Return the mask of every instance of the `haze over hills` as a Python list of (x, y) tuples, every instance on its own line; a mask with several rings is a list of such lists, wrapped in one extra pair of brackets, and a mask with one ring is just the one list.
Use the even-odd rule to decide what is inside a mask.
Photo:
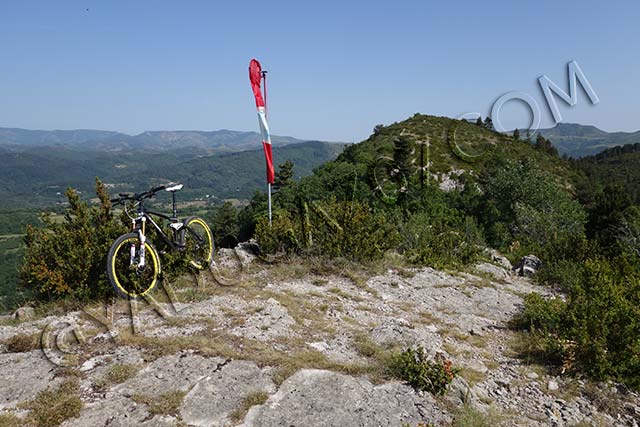
[[(198, 149), (211, 154), (215, 152), (235, 152), (255, 149), (261, 140), (261, 136), (257, 132), (228, 130), (202, 131), (146, 131), (137, 135), (130, 135), (118, 132), (80, 129), (76, 130), (54, 130), (50, 131), (21, 129), (17, 128), (0, 128), (0, 146), (13, 151), (22, 151), (28, 148), (58, 145), (84, 150), (120, 151), (134, 148), (158, 151), (167, 151), (186, 148)], [(272, 135), (272, 142), (274, 146), (281, 146), (299, 143), (305, 141), (293, 137)]]
[[(607, 132), (590, 125), (584, 125), (572, 123), (559, 123), (555, 127), (547, 129), (540, 129), (539, 132), (546, 138), (550, 139), (553, 144), (561, 154), (565, 154), (570, 157), (577, 158), (596, 154), (609, 148), (628, 144), (632, 144), (640, 142), (640, 131), (632, 132)], [(520, 133), (524, 135), (525, 130)]]

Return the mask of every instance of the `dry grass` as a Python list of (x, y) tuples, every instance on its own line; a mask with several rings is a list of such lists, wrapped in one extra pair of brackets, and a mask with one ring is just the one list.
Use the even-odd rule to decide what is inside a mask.
[(180, 407), (186, 394), (186, 392), (175, 390), (156, 396), (152, 396), (140, 394), (133, 395), (132, 399), (137, 403), (146, 405), (151, 413), (155, 415), (177, 415)]
[(458, 409), (454, 415), (454, 419), (452, 423), (452, 427), (497, 427), (504, 421), (504, 417), (493, 408), (490, 408), (488, 412), (484, 413), (467, 404)]
[(94, 385), (97, 391), (104, 391), (116, 384), (122, 383), (136, 375), (138, 371), (139, 367), (131, 364), (115, 364), (110, 367), (103, 377), (96, 381)]
[(337, 287), (333, 287), (329, 289), (328, 288), (328, 292), (341, 298), (348, 299), (350, 299), (356, 302), (361, 302), (365, 299), (359, 296), (346, 292), (341, 289)]
[(235, 423), (238, 423), (244, 419), (247, 413), (252, 406), (259, 405), (263, 404), (267, 400), (269, 396), (266, 392), (262, 391), (253, 391), (246, 395), (242, 401), (239, 407), (234, 410), (230, 415), (230, 419)]
[(488, 343), (486, 337), (480, 335), (474, 334), (467, 334), (463, 333), (457, 329), (454, 325), (446, 325), (448, 326), (439, 329), (439, 334), (444, 337), (450, 337), (458, 341), (464, 342), (474, 347), (478, 348), (482, 348), (486, 347)]
[(476, 386), (475, 385), (484, 381), (486, 377), (485, 373), (476, 370), (471, 368), (466, 367), (462, 367), (460, 370), (459, 375), (466, 380), (470, 387)]
[(52, 427), (57, 426), (68, 419), (76, 417), (80, 414), (83, 404), (79, 396), (79, 385), (77, 379), (71, 379), (64, 382), (55, 389), (47, 389), (38, 393), (34, 400), (21, 405), (23, 409), (28, 409), (29, 411), (27, 418), (30, 424), (39, 427)]
[(279, 380), (274, 378), (275, 382), (282, 381), (300, 369), (307, 368), (324, 369), (351, 374), (363, 374), (371, 371), (371, 366), (354, 363), (341, 363), (329, 361), (321, 352), (304, 348), (304, 342), (290, 342), (290, 348), (279, 350), (275, 349), (272, 343), (267, 343), (235, 336), (220, 332), (211, 337), (204, 336), (147, 337), (138, 335), (124, 334), (121, 338), (123, 344), (144, 348), (147, 360), (154, 360), (160, 357), (176, 353), (181, 350), (190, 349), (196, 351), (200, 354), (209, 357), (217, 356), (229, 359), (253, 361), (260, 366), (271, 366), (277, 368)]
[(13, 414), (11, 413), (4, 413), (0, 414), (0, 426), (5, 427), (20, 427), (24, 425), (24, 421), (19, 418)]
[(384, 348), (373, 341), (366, 333), (359, 331), (354, 333), (353, 339), (353, 343), (357, 353), (364, 357), (376, 359), (384, 352)]
[(9, 353), (17, 353), (28, 352), (40, 348), (40, 333), (28, 335), (26, 334), (17, 334), (6, 340), (5, 344)]

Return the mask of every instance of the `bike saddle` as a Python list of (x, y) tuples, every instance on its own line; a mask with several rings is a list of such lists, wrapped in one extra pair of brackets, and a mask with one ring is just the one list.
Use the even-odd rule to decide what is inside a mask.
[(166, 187), (166, 191), (170, 192), (174, 192), (179, 191), (183, 188), (183, 184), (169, 184), (171, 185)]

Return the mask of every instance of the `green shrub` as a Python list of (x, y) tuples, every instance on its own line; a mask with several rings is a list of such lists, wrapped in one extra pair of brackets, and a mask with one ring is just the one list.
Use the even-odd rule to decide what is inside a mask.
[[(533, 161), (504, 161), (489, 168), (482, 183), (485, 192), (478, 214), (488, 231), (487, 236), (491, 245), (497, 248), (504, 248), (515, 239), (531, 253), (536, 253), (545, 261), (563, 255), (572, 250), (575, 241), (584, 238), (585, 233), (586, 215), (584, 208), (572, 198), (563, 185), (551, 174), (537, 167)], [(506, 235), (505, 229), (508, 229), (510, 236)]]
[(452, 367), (451, 361), (445, 360), (441, 358), (435, 361), (429, 360), (425, 351), (421, 346), (416, 349), (408, 349), (400, 353), (391, 356), (389, 363), (389, 373), (393, 376), (403, 380), (416, 389), (427, 391), (435, 395), (445, 395), (448, 386), (453, 380), (458, 371), (458, 369)]
[(277, 210), (273, 212), (271, 225), (269, 222), (268, 217), (264, 216), (258, 220), (255, 231), (255, 238), (259, 243), (262, 251), (272, 254), (281, 253), (291, 254), (299, 251), (301, 247), (298, 237), (300, 234), (300, 226), (292, 220), (292, 216), (288, 211), (282, 210)]
[(525, 297), (525, 310), (513, 320), (518, 328), (529, 329), (537, 350), (551, 363), (563, 362), (565, 368), (584, 373), (597, 380), (612, 379), (640, 389), (640, 269), (636, 263), (623, 258), (611, 261), (600, 257), (595, 257), (584, 262), (584, 267), (573, 270), (580, 272), (569, 288), (566, 303), (558, 299), (550, 300), (534, 294)]
[(598, 379), (613, 378), (636, 388), (640, 388), (640, 275), (637, 270), (637, 265), (629, 268), (623, 264), (612, 263), (603, 258), (596, 258), (585, 262), (585, 272), (581, 284), (572, 289), (567, 314), (567, 320), (570, 327), (570, 339), (576, 342), (576, 356), (577, 368)]
[(321, 203), (312, 203), (300, 212), (293, 213), (283, 210), (276, 210), (273, 215), (272, 225), (270, 227), (266, 217), (261, 218), (257, 223), (255, 236), (264, 251), (268, 253), (292, 253), (299, 252), (326, 257), (343, 257), (359, 261), (380, 259), (386, 251), (396, 246), (398, 239), (398, 233), (395, 227), (387, 221), (383, 214), (374, 212), (367, 204), (356, 202), (341, 202), (332, 200)]
[(481, 234), (475, 222), (471, 217), (467, 217), (462, 226), (458, 227), (447, 226), (440, 223), (431, 216), (425, 213), (418, 213), (410, 216), (403, 228), (402, 235), (403, 239), (402, 247), (409, 261), (418, 264), (428, 265), (438, 268), (461, 266), (467, 265), (478, 259), (482, 251), (481, 247), (482, 239)]
[(513, 321), (514, 325), (523, 329), (543, 331), (545, 333), (557, 333), (562, 327), (567, 306), (565, 302), (558, 298), (548, 299), (536, 293), (530, 293), (524, 297), (524, 310), (516, 316)]
[(21, 284), (30, 289), (37, 298), (43, 300), (67, 297), (83, 299), (105, 295), (110, 291), (105, 272), (106, 258), (110, 246), (117, 237), (127, 231), (125, 226), (113, 216), (108, 193), (100, 181), (96, 179), (96, 190), (100, 203), (98, 207), (90, 208), (80, 198), (77, 192), (71, 189), (67, 190), (66, 195), (69, 201), (69, 207), (62, 222), (57, 222), (50, 216), (44, 217), (44, 228), (27, 227), (25, 239), (25, 254), (20, 274)]
[(309, 252), (329, 257), (344, 257), (358, 261), (374, 260), (382, 258), (386, 251), (396, 247), (399, 240), (398, 232), (393, 223), (388, 222), (385, 216), (381, 213), (373, 211), (369, 206), (364, 203), (355, 201), (345, 202), (332, 200), (316, 204), (311, 208), (310, 221), (312, 244)]

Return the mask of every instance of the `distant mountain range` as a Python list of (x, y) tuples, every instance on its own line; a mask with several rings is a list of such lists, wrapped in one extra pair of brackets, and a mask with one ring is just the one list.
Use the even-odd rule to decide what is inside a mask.
[[(112, 188), (112, 192), (141, 191), (152, 185), (174, 181), (185, 183), (185, 189), (181, 194), (183, 200), (207, 199), (215, 202), (224, 199), (248, 199), (256, 190), (264, 188), (265, 168), (259, 133), (227, 130), (211, 131), (162, 131), (146, 132), (133, 136), (115, 132), (91, 130), (41, 131), (7, 128), (0, 128), (0, 208), (50, 205), (63, 200), (66, 187), (76, 188), (89, 196), (93, 194), (94, 178), (98, 177)], [(344, 148), (344, 144), (302, 140), (284, 136), (272, 136), (274, 161), (276, 166), (289, 159), (294, 162), (294, 172), (297, 177), (310, 174), (315, 167), (336, 157)]]
[[(640, 143), (640, 131), (634, 132), (613, 132), (611, 133), (601, 130), (594, 126), (569, 123), (560, 123), (554, 127), (547, 129), (541, 129), (539, 132), (546, 138), (548, 138), (561, 154), (565, 154), (570, 157), (577, 158), (593, 155), (612, 147), (636, 143)], [(520, 133), (524, 135), (525, 130)]]
[[(155, 151), (169, 151), (188, 147), (193, 151), (199, 150), (204, 153), (212, 154), (222, 152), (235, 152), (255, 149), (262, 139), (257, 132), (225, 130), (207, 131), (147, 131), (137, 135), (130, 135), (118, 132), (95, 130), (58, 130), (48, 131), (13, 128), (0, 128), (0, 146), (12, 151), (21, 151), (28, 148), (48, 146), (62, 146), (75, 149), (86, 150), (98, 150), (112, 152), (134, 149), (143, 149)], [(305, 141), (291, 137), (272, 135), (272, 142), (274, 146), (281, 146), (300, 143)]]

